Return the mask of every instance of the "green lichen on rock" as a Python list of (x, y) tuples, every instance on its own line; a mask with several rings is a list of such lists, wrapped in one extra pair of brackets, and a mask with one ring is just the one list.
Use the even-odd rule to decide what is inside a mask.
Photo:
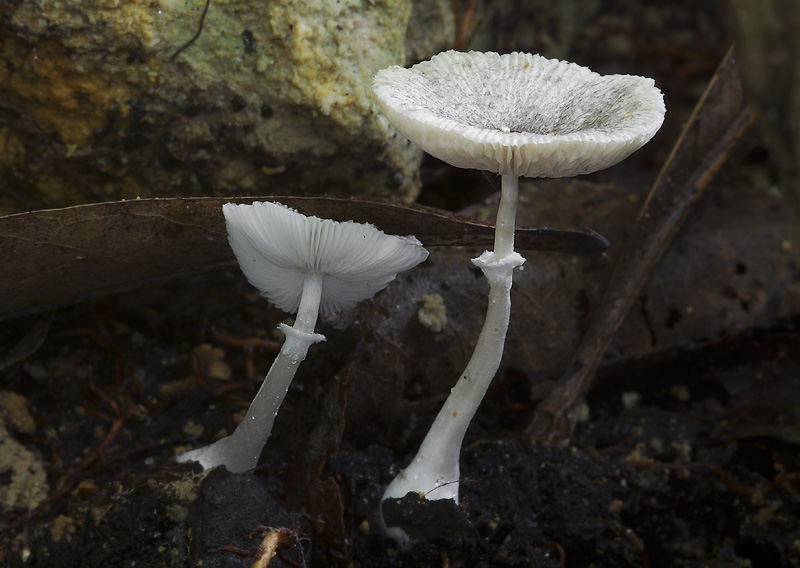
[[(99, 4), (68, 0), (11, 1), (0, 30), (0, 213), (108, 199), (156, 196), (315, 193), (329, 192), (377, 195), (412, 200), (418, 190), (419, 151), (393, 132), (375, 110), (370, 81), (378, 69), (405, 61), (406, 32), (412, 9), (411, 0), (276, 0), (266, 3), (253, 0), (210, 0), (204, 19), (205, 0), (109, 1)], [(438, 33), (434, 22), (429, 33)]]

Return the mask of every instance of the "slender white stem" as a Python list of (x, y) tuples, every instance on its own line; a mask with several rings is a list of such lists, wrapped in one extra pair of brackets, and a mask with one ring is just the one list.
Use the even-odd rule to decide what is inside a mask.
[(519, 179), (517, 175), (513, 174), (503, 174), (501, 180), (501, 193), (496, 220), (494, 252), (494, 259), (498, 261), (503, 259), (514, 251), (514, 234), (519, 188)]
[(411, 490), (422, 493), (430, 500), (446, 498), (458, 500), (459, 458), (462, 441), (468, 427), (500, 364), (510, 316), (510, 294), (513, 269), (525, 262), (520, 255), (513, 252), (500, 262), (487, 262), (493, 253), (486, 253), (472, 261), (483, 270), (490, 282), (489, 302), (485, 321), (470, 361), (435, 419), (416, 456), (409, 466), (395, 478), (385, 491), (382, 499), (402, 497)]
[[(471, 261), (481, 268), (490, 283), (489, 299), (486, 318), (470, 361), (437, 416), (412, 463), (389, 484), (381, 500), (404, 497), (409, 491), (423, 493), (428, 500), (451, 499), (458, 501), (460, 469), (459, 459), (462, 442), (468, 426), (500, 365), (510, 318), (511, 303), (510, 294), (514, 269), (524, 263), (524, 258), (513, 250), (513, 237), (518, 189), (518, 177), (504, 175), (498, 217), (494, 252), (486, 252)], [(384, 527), (388, 535), (403, 543), (407, 543), (407, 536), (397, 527), (388, 528)]]
[(299, 307), (295, 320), (294, 329), (312, 334), (318, 317), (322, 293), (324, 275), (316, 272), (311, 272), (306, 275), (304, 280)]
[(313, 332), (320, 304), (322, 276), (312, 273), (306, 276), (300, 304), (294, 328), (280, 323), (279, 328), (287, 338), (249, 408), (245, 417), (232, 434), (210, 445), (181, 454), (176, 460), (180, 462), (198, 461), (205, 470), (222, 464), (232, 473), (243, 473), (255, 467), (273, 426), (275, 418), (299, 365), (304, 359), (311, 344), (325, 340), (324, 336)]

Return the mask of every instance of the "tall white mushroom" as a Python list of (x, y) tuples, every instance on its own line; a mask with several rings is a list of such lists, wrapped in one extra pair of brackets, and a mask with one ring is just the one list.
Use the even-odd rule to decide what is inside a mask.
[(398, 273), (412, 268), (427, 258), (428, 252), (416, 238), (387, 235), (371, 225), (352, 222), (340, 222), (304, 215), (279, 203), (255, 202), (251, 205), (227, 203), (223, 207), (230, 244), (242, 270), (250, 283), (278, 308), (296, 315), (294, 326), (278, 325), (286, 339), (245, 417), (232, 434), (212, 444), (180, 455), (178, 462), (197, 461), (206, 469), (220, 465), (237, 474), (254, 468), (271, 431), (275, 417), (298, 367), (305, 357), (311, 344), (325, 340), (324, 335), (313, 333), (319, 312), (330, 314), (369, 298), (387, 286)]
[(447, 51), (408, 69), (394, 66), (378, 72), (372, 85), (382, 111), (396, 128), (425, 151), (457, 167), (491, 171), (502, 175), (501, 194), (497, 216), (494, 251), (487, 251), (471, 261), (482, 269), (490, 283), (488, 313), (471, 359), (436, 418), (413, 461), (387, 488), (382, 499), (402, 497), (409, 491), (421, 492), (429, 499), (458, 499), (459, 456), (464, 434), (501, 361), (509, 321), (512, 272), (525, 261), (513, 248), (519, 177), (565, 177), (593, 172), (611, 166), (630, 155), (653, 137), (663, 122), (665, 111), (663, 97), (652, 79), (625, 75), (602, 76), (576, 64), (523, 53), (507, 54)]

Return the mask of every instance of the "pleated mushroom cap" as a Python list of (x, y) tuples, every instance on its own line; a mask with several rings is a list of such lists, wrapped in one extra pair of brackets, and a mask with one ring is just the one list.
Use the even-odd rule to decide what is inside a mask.
[(371, 297), (390, 283), (398, 273), (410, 269), (426, 259), (429, 253), (416, 238), (388, 235), (371, 225), (352, 222), (338, 222), (313, 216), (306, 216), (282, 204), (269, 202), (255, 202), (250, 205), (227, 203), (223, 207), (230, 244), (242, 270), (250, 283), (275, 306), (292, 314), (298, 310), (305, 275), (313, 271), (324, 275), (320, 312), (329, 314)]
[(382, 111), (398, 130), (428, 153), (455, 166), (529, 177), (564, 177), (593, 172), (616, 164), (648, 142), (662, 125), (665, 113), (663, 96), (652, 79), (627, 75), (600, 75), (576, 64), (523, 53), (507, 54), (447, 51), (410, 68), (395, 66), (379, 71), (374, 79), (373, 88)]

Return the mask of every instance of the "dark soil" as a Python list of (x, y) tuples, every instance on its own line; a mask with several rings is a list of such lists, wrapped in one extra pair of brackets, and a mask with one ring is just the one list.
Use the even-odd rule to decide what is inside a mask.
[[(462, 459), (461, 504), (457, 508), (405, 501), (397, 506), (426, 538), (404, 551), (374, 532), (380, 490), (412, 455), (377, 443), (370, 424), (348, 425), (338, 452), (316, 468), (306, 454), (316, 447), (324, 401), (342, 401), (335, 376), (353, 345), (335, 341), (312, 355), (291, 390), (259, 468), (251, 474), (232, 475), (218, 469), (201, 476), (198, 467), (173, 463), (178, 448), (205, 442), (251, 399), (256, 383), (219, 381), (191, 348), (204, 338), (217, 337), (235, 377), (245, 376), (249, 352), (214, 334), (215, 326), (244, 337), (270, 328), (279, 316), (258, 299), (238, 301), (228, 292), (246, 288), (241, 276), (226, 273), (194, 280), (187, 286), (148, 291), (59, 312), (40, 351), (4, 370), (3, 389), (23, 395), (37, 426), (32, 432), (11, 434), (42, 459), (48, 475), (48, 498), (29, 514), (20, 509), (4, 514), (0, 550), (6, 566), (250, 566), (264, 532), (259, 526), (289, 529), (286, 542), (269, 566), (598, 566), (746, 566), (776, 568), (800, 565), (798, 473), (798, 413), (793, 409), (800, 393), (800, 334), (791, 323), (767, 332), (750, 333), (706, 346), (660, 353), (606, 365), (589, 401), (590, 415), (580, 426), (572, 448), (549, 450), (520, 440), (518, 433), (533, 413), (519, 370), (504, 370), (468, 434)], [(425, 413), (412, 433), (395, 432), (400, 447), (414, 448), (434, 414)], [(268, 365), (270, 353), (255, 351), (256, 375)], [(189, 420), (204, 427), (203, 433), (186, 426)]]

